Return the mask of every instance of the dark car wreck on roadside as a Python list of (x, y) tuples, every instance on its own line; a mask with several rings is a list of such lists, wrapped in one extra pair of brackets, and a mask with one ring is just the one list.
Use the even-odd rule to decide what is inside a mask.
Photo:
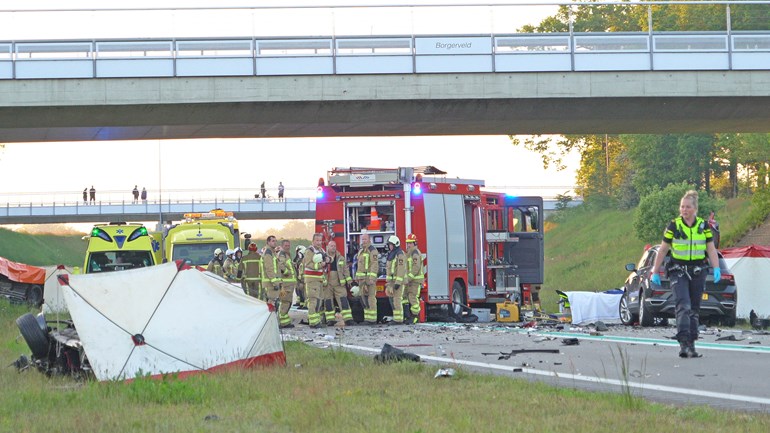
[(23, 355), (12, 364), (20, 370), (24, 370), (32, 367), (49, 376), (70, 375), (78, 379), (92, 378), (92, 372), (76, 330), (72, 321), (68, 320), (47, 321), (43, 313), (36, 315), (28, 313), (17, 318), (16, 323), (23, 338), (31, 351), (31, 358)]

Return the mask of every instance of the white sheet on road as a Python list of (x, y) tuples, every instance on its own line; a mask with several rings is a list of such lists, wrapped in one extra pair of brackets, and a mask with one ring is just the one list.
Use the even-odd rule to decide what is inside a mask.
[(620, 321), (619, 310), (619, 304), (622, 294), (612, 294), (574, 291), (572, 292), (565, 292), (568, 297), (570, 305), (572, 319), (572, 323), (576, 325), (582, 325), (602, 321), (606, 323), (614, 323)]

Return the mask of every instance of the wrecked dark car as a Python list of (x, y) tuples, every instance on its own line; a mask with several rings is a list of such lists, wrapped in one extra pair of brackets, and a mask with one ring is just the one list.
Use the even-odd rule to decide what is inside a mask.
[[(638, 323), (644, 327), (667, 323), (668, 319), (675, 317), (675, 301), (666, 271), (661, 276), (661, 285), (653, 287), (650, 283), (650, 271), (655, 261), (660, 245), (655, 245), (645, 251), (637, 265), (630, 263), (624, 267), (630, 273), (623, 287), (624, 292), (620, 301), (619, 310), (621, 321), (624, 325), (632, 325)], [(718, 252), (721, 271), (721, 280), (715, 285), (711, 269), (707, 277), (699, 313), (701, 323), (728, 326), (734, 326), (736, 321), (737, 291), (734, 277), (731, 273), (722, 255)], [(664, 260), (662, 268), (666, 270), (670, 257), (670, 253)]]
[(28, 313), (17, 318), (16, 323), (22, 336), (31, 351), (31, 359), (23, 355), (13, 363), (19, 370), (25, 370), (32, 367), (49, 376), (70, 375), (80, 380), (92, 377), (91, 369), (76, 330), (71, 320), (65, 320), (47, 321), (43, 313), (36, 315)]

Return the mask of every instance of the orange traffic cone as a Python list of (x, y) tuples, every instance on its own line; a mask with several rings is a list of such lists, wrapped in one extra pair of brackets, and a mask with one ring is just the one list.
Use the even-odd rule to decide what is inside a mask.
[(379, 231), (381, 227), (381, 220), (375, 207), (371, 207), (370, 216), (370, 223), (367, 227), (367, 230), (375, 231)]

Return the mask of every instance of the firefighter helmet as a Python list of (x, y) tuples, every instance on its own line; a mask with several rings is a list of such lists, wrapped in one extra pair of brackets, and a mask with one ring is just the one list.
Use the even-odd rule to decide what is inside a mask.
[(393, 235), (391, 235), (388, 239), (388, 243), (390, 243), (397, 247), (401, 246), (400, 245), (400, 240), (397, 236)]
[(257, 247), (256, 243), (250, 243), (248, 246), (248, 250), (251, 252), (253, 252), (257, 251)]
[(227, 255), (225, 256), (232, 256), (234, 252), (235, 251), (231, 249), (227, 249), (225, 254)]
[(415, 243), (417, 242), (417, 236), (414, 234), (412, 233), (408, 235), (406, 241), (408, 243), (412, 242)]
[(223, 252), (221, 248), (216, 248), (214, 251), (214, 256), (218, 256), (219, 255), (223, 253), (221, 252)]
[(235, 255), (239, 252), (243, 253), (242, 249), (240, 247), (236, 247), (233, 251), (233, 255)]
[(306, 251), (306, 247), (302, 245), (298, 245), (295, 249), (295, 254), (300, 255), (304, 255), (305, 251)]
[(313, 257), (313, 262), (317, 264), (323, 262), (323, 258), (322, 254), (318, 253), (315, 253)]

